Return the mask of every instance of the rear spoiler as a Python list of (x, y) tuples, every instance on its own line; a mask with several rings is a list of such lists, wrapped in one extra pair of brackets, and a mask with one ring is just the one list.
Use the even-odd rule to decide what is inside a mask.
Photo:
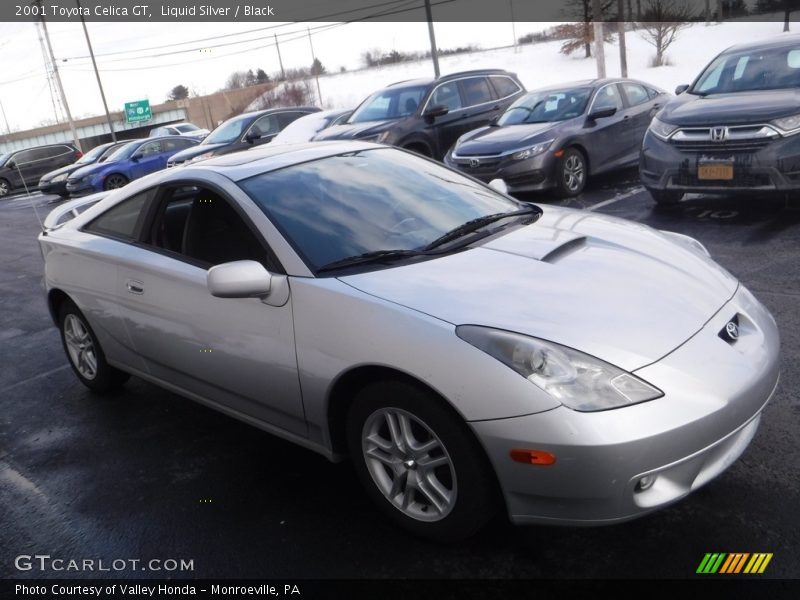
[(107, 196), (109, 192), (101, 192), (66, 202), (53, 209), (46, 217), (43, 224), (43, 228), (45, 232), (51, 231), (56, 229), (78, 216), (86, 210)]

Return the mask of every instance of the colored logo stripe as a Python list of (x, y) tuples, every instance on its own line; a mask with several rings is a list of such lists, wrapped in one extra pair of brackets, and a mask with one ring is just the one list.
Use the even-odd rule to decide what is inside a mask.
[(695, 573), (704, 574), (737, 574), (741, 573), (750, 574), (762, 574), (773, 557), (773, 553), (706, 553)]

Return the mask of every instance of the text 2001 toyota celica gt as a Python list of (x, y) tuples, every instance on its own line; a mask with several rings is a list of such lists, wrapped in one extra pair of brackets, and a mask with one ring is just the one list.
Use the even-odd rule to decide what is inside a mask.
[(369, 495), (390, 518), (419, 535), (448, 541), (472, 534), (503, 504), (514, 523), (608, 524), (634, 518), (678, 500), (720, 474), (739, 457), (753, 437), (779, 377), (779, 337), (775, 321), (760, 302), (691, 238), (588, 212), (524, 204), (430, 160), (399, 150), (354, 141), (258, 148), (147, 176), (103, 197), (73, 201), (50, 213), (41, 238), (48, 303), (76, 377), (98, 393), (122, 384), (130, 373), (335, 459), (349, 455)]

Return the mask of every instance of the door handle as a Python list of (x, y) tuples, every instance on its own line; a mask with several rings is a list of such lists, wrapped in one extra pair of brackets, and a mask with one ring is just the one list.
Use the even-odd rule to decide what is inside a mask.
[(135, 280), (130, 279), (126, 281), (126, 287), (129, 293), (138, 294), (144, 294), (144, 286), (142, 282)]

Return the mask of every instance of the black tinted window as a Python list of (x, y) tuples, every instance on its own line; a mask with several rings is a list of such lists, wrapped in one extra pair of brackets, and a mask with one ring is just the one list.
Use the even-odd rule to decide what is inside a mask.
[(122, 202), (108, 210), (88, 224), (85, 230), (128, 240), (137, 238), (139, 228), (144, 217), (144, 208), (148, 200), (152, 196), (152, 191), (147, 191)]
[(520, 90), (519, 86), (512, 80), (508, 77), (502, 76), (492, 76), (490, 79), (497, 93), (497, 98), (504, 98), (512, 95), (516, 93)]
[(462, 80), (461, 79), (460, 83), (464, 99), (465, 106), (472, 106), (492, 101), (493, 98), (491, 89), (486, 78), (480, 77), (474, 77)]
[(20, 165), (31, 162), (37, 160), (36, 153), (36, 149), (22, 151), (14, 155), (13, 158), (14, 162), (18, 165)]
[(280, 113), (277, 115), (279, 126), (281, 130), (294, 121), (305, 114), (301, 112), (289, 112), (285, 113)]

